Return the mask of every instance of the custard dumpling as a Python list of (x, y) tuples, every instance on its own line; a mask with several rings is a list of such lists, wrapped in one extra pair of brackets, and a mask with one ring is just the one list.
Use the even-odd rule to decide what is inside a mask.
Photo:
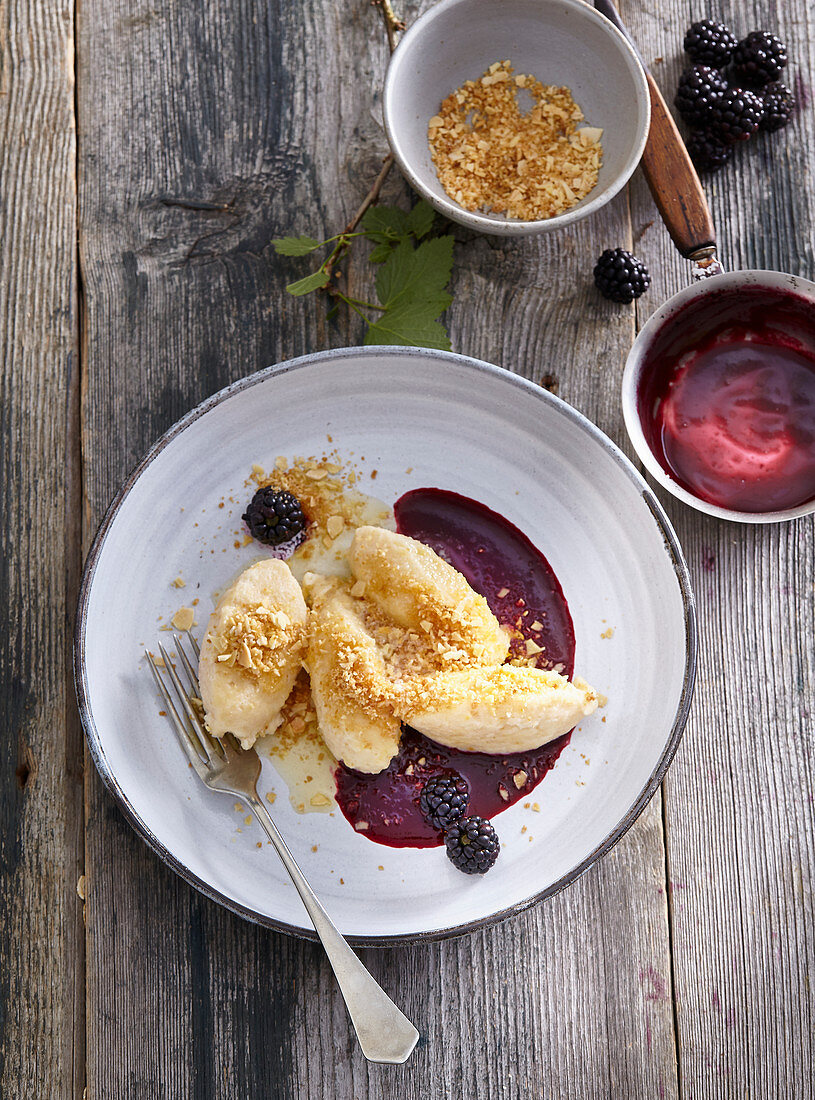
[(305, 647), (307, 610), (300, 587), (284, 561), (268, 559), (249, 566), (223, 594), (211, 616), (201, 650), (198, 674), (207, 727), (216, 738), (231, 731), (246, 749), (251, 747), (258, 737), (274, 732), (281, 720), (281, 711), (301, 667)]
[(571, 682), (559, 673), (532, 668), (504, 665), (491, 668), (480, 667), (442, 673), (426, 678), (403, 714), (410, 725), (436, 742), (457, 749), (499, 754), (532, 750), (568, 732), (581, 719), (594, 711), (598, 704), (597, 695), (581, 680)]
[(374, 601), (385, 614), (398, 625), (406, 629), (425, 632), (445, 648), (461, 650), (463, 658), (479, 664), (496, 665), (504, 661), (508, 653), (509, 639), (488, 606), (487, 601), (473, 590), (462, 575), (432, 550), (417, 540), (378, 527), (364, 526), (357, 529), (349, 551), (349, 563), (355, 578), (364, 585), (365, 598)]
[(312, 577), (312, 596), (306, 664), (311, 680), (311, 689), (321, 734), (331, 752), (347, 766), (363, 772), (374, 773), (384, 770), (398, 750), (401, 728), (390, 702), (392, 690), (384, 660), (375, 640), (366, 627), (360, 611), (362, 605), (352, 597), (342, 582), (326, 583), (325, 578)]

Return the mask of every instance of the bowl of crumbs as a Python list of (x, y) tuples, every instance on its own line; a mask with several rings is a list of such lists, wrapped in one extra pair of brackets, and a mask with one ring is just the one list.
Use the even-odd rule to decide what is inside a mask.
[(595, 212), (623, 188), (640, 160), (650, 127), (650, 99), (644, 71), (631, 45), (609, 21), (582, 0), (442, 0), (409, 27), (392, 56), (384, 87), (384, 124), (396, 161), (412, 187), (446, 217), (479, 232), (506, 236), (532, 234), (563, 227)]

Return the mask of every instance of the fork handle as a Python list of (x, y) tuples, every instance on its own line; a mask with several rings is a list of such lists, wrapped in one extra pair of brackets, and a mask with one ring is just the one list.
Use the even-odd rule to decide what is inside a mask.
[(250, 800), (257, 818), (272, 842), (301, 898), (328, 957), (350, 1015), (363, 1054), (370, 1062), (396, 1064), (405, 1063), (416, 1044), (420, 1033), (390, 999), (369, 973), (337, 929), (306, 880), (273, 820), (259, 798), (253, 796)]

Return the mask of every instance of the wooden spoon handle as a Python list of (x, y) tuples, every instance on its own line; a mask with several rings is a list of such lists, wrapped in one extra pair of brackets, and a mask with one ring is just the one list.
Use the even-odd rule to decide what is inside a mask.
[(704, 248), (715, 248), (716, 242), (714, 225), (699, 178), (667, 106), (651, 74), (646, 72), (651, 97), (651, 116), (650, 131), (641, 163), (656, 205), (673, 241), (683, 256), (689, 259)]

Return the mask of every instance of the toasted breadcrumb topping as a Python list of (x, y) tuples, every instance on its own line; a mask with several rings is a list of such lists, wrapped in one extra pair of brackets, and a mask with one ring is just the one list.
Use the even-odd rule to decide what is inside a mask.
[(251, 480), (261, 487), (269, 486), (290, 492), (299, 499), (308, 519), (307, 542), (298, 553), (306, 561), (316, 543), (328, 549), (347, 528), (355, 528), (368, 521), (365, 517), (365, 507), (368, 499), (355, 488), (360, 480), (355, 470), (341, 465), (337, 453), (319, 456), (296, 456), (291, 459), (279, 455), (274, 461), (273, 469), (267, 473), (258, 463), (253, 467)]
[[(547, 219), (568, 210), (587, 195), (596, 184), (602, 158), (601, 129), (577, 126), (585, 117), (567, 87), (546, 86), (530, 75), (515, 75), (510, 61), (495, 62), (478, 80), (468, 81), (444, 100), (438, 114), (429, 119), (428, 140), (440, 182), (449, 196), (467, 210), (491, 212), (525, 220)], [(535, 101), (529, 111), (524, 112), (517, 96), (522, 89)]]
[(302, 651), (305, 641), (305, 628), (301, 623), (294, 623), (283, 610), (270, 610), (261, 604), (251, 610), (236, 611), (226, 619), (222, 629), (213, 640), (216, 651), (216, 660), (231, 667), (236, 665), (249, 672), (260, 673), (276, 673), (289, 661), (292, 650)]

